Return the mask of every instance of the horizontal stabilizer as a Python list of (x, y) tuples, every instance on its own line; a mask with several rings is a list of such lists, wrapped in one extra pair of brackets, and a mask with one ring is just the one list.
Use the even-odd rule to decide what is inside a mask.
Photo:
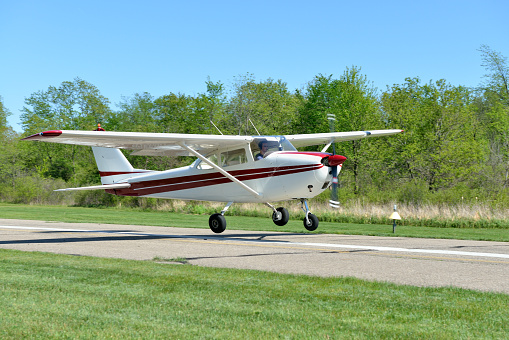
[(96, 190), (117, 189), (128, 188), (132, 185), (128, 183), (119, 183), (117, 184), (109, 184), (93, 186), (82, 187), (72, 188), (68, 188), (53, 190), (56, 191), (68, 191), (89, 190)]

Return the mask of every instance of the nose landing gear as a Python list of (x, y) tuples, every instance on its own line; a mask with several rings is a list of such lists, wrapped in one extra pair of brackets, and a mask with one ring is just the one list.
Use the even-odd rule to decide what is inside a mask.
[(318, 227), (319, 221), (317, 217), (318, 216), (316, 216), (310, 212), (306, 199), (301, 199), (301, 206), (302, 210), (306, 213), (305, 217), (303, 221), (304, 227), (309, 231), (313, 231), (317, 229)]

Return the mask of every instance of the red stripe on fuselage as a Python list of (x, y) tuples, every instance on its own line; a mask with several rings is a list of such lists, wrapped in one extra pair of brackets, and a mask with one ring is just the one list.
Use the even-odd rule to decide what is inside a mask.
[(135, 174), (148, 173), (153, 171), (148, 170), (146, 171), (140, 171), (126, 172), (122, 172), (104, 171), (100, 171), (99, 173), (101, 177), (111, 176), (120, 175), (131, 174)]
[[(183, 190), (215, 185), (228, 183), (232, 181), (218, 172), (205, 174), (186, 176), (139, 182), (131, 182), (131, 187), (127, 189), (113, 190), (107, 190), (107, 192), (127, 196), (141, 196), (165, 192)], [(309, 165), (289, 166), (274, 168), (268, 168), (241, 170), (228, 172), (241, 181), (253, 180), (270, 177), (280, 176), (316, 170), (322, 168), (323, 164), (313, 164)]]

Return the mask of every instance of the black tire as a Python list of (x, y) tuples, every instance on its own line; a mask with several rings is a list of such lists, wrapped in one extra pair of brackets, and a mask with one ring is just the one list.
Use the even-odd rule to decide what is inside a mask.
[(319, 222), (318, 218), (313, 214), (309, 213), (308, 216), (309, 222), (309, 224), (305, 217), (303, 221), (304, 224), (304, 227), (309, 231), (313, 231), (317, 229)]
[(287, 224), (289, 220), (289, 215), (288, 210), (283, 207), (280, 207), (276, 209), (276, 210), (281, 213), (281, 218), (277, 220), (277, 216), (276, 212), (273, 213), (272, 218), (274, 223), (279, 226), (283, 226)]
[(209, 226), (211, 230), (215, 233), (222, 233), (226, 228), (226, 220), (224, 216), (218, 213), (211, 215), (209, 219)]

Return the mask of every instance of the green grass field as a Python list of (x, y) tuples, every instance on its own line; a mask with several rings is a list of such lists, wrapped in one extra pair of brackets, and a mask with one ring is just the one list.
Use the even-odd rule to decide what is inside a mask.
[[(352, 278), (324, 278), (243, 270), (208, 268), (187, 265), (185, 259), (133, 261), (5, 250), (0, 251), (0, 339), (38, 338), (65, 339), (74, 338), (164, 338), (193, 339), (197, 338), (260, 339), (286, 338), (299, 339), (371, 339), (375, 338), (462, 339), (509, 339), (509, 295), (474, 291), (455, 288), (424, 288), (365, 281)], [(45, 220), (50, 221), (110, 223), (203, 228), (208, 232), (208, 215), (187, 215), (156, 211), (0, 204), (0, 218)], [(434, 228), (400, 226), (395, 236), (436, 237), (509, 241), (508, 229)], [(304, 232), (301, 220), (291, 220), (286, 227), (275, 227), (268, 213), (267, 218), (227, 216), (229, 229)], [(319, 232), (392, 236), (392, 226), (328, 223), (322, 222)]]
[(490, 339), (503, 339), (509, 337), (509, 295), (477, 292), (453, 288), (422, 288), (364, 281), (351, 278), (323, 278), (242, 270), (205, 268), (188, 265), (73, 256), (0, 250), (0, 338), (5, 339), (38, 338), (64, 339), (75, 338), (129, 338), (194, 339), (198, 338), (259, 339), (287, 338), (298, 339), (371, 339), (375, 338)]
[[(91, 208), (56, 206), (19, 205), (0, 203), (0, 218), (19, 219), (27, 219), (68, 222), (85, 222), (115, 224), (164, 226), (208, 229), (208, 214), (198, 215), (172, 213), (161, 211), (144, 211), (132, 209), (104, 208)], [(392, 231), (392, 225), (362, 224), (327, 222), (320, 222), (319, 228), (315, 232), (320, 233), (363, 235), (419, 237), (500, 241), (509, 242), (509, 229), (485, 228), (449, 228), (401, 226), (397, 226), (395, 235)], [(269, 209), (266, 217), (230, 216), (226, 213), (227, 229), (236, 230), (269, 231), (296, 232), (307, 232), (303, 226), (302, 220), (290, 220), (288, 224), (282, 227), (274, 226)]]

